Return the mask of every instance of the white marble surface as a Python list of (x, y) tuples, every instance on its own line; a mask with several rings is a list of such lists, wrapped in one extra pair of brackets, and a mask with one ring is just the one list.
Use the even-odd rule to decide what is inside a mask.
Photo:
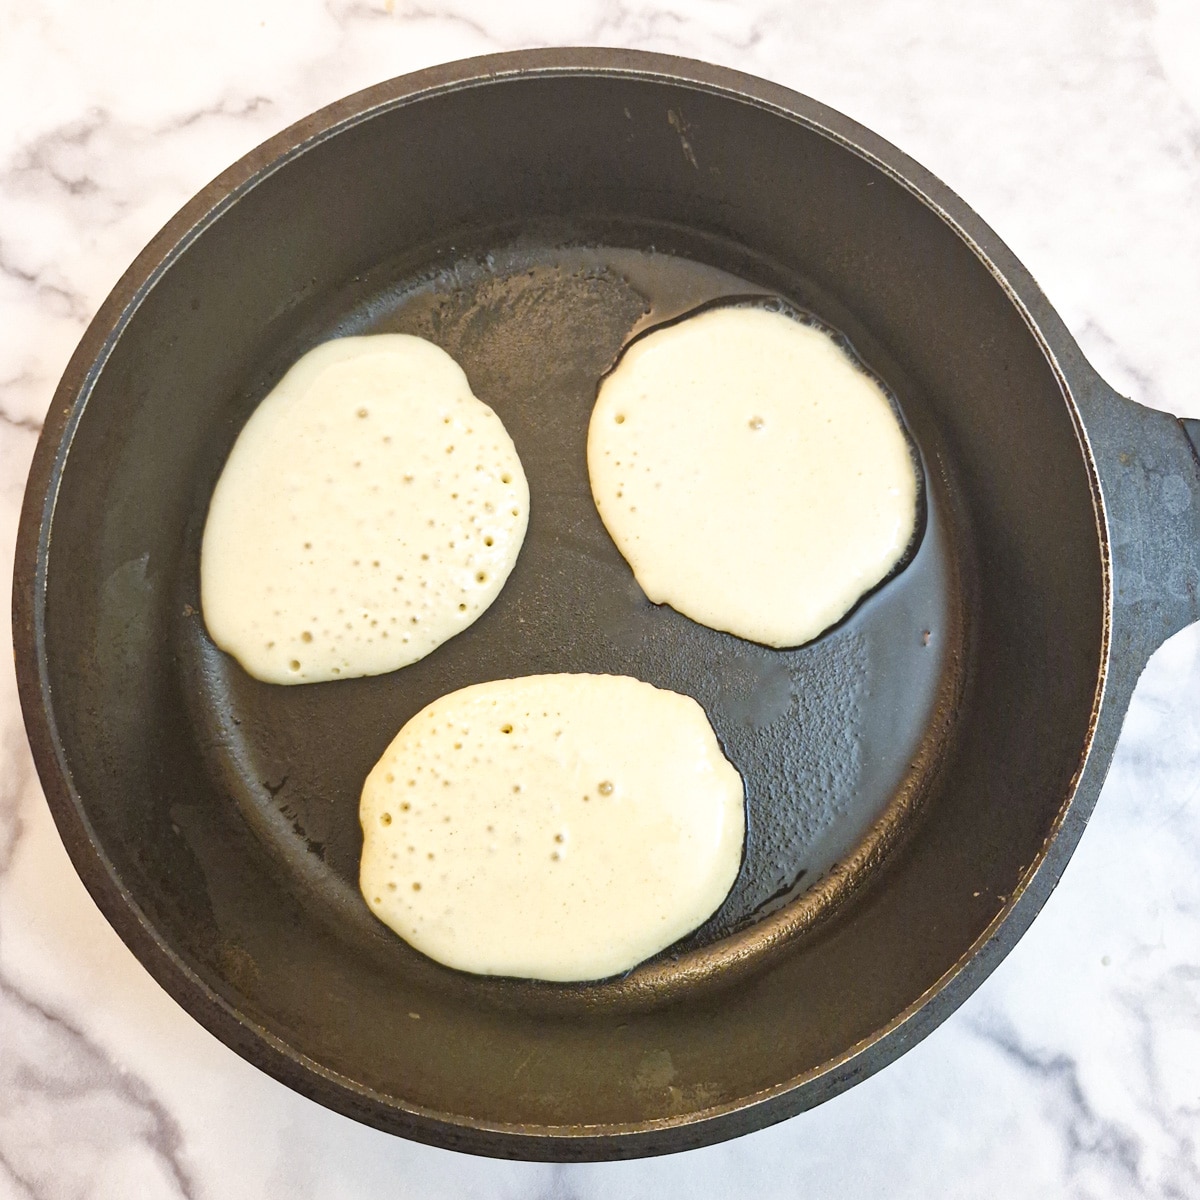
[[(53, 385), (90, 316), (131, 257), (184, 200), (233, 159), (307, 111), (372, 82), (432, 63), (494, 50), (553, 43), (633, 46), (701, 57), (760, 74), (815, 96), (871, 126), (941, 176), (987, 218), (1037, 277), (1093, 361), (1116, 386), (1151, 404), (1200, 417), (1200, 7), (1192, 0), (1022, 0), (964, 5), (947, 0), (679, 0), (654, 6), (635, 0), (421, 0), (211, 0), (201, 7), (139, 0), (0, 0), (0, 543), (6, 573), (27, 464)], [(1163, 647), (1141, 680), (1103, 799), (1062, 884), (1017, 950), (951, 1020), (895, 1065), (816, 1111), (736, 1142), (664, 1160), (570, 1168), (482, 1161), (402, 1142), (326, 1112), (251, 1068), (190, 1020), (152, 982), (100, 917), (66, 860), (30, 766), (9, 666), (0, 678), (0, 1200), (459, 1197), (828, 1196), (846, 1197), (1200, 1197), (1200, 637), (1193, 628)]]

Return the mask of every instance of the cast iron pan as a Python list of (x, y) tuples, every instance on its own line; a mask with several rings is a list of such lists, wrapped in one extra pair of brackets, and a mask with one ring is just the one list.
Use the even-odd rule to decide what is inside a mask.
[[(446, 1147), (512, 1157), (600, 1160), (681, 1150), (749, 1131), (814, 1105), (889, 1062), (949, 1014), (1012, 946), (1054, 886), (1094, 804), (1134, 681), (1154, 647), (1197, 615), (1198, 465), (1181, 423), (1116, 396), (1093, 372), (1025, 270), (962, 201), (887, 143), (810, 99), (728, 70), (635, 52), (554, 49), (455, 63), (381, 85), (319, 112), (244, 158), (187, 205), (138, 259), (100, 310), (64, 375), (35, 456), (20, 528), (15, 585), (16, 654), (25, 719), (47, 797), (73, 862), (104, 913), (149, 970), (188, 1011), (239, 1053), (305, 1095), (374, 1126)], [(547, 671), (623, 672), (699, 698), (748, 788), (749, 837), (742, 872), (726, 904), (699, 933), (622, 979), (571, 986), (466, 976), (426, 961), (374, 921), (356, 893), (358, 788), (397, 728), (435, 696), (475, 681)], [(198, 611), (198, 546), (209, 495), (235, 437), (257, 402), (299, 354), (330, 336), (387, 330), (419, 332), (451, 352), (514, 437), (532, 487), (530, 533), (509, 584), (481, 621), (420, 663), (390, 676), (289, 689), (257, 684), (210, 644)], [(700, 627), (645, 600), (602, 527), (587, 490), (584, 434), (598, 379), (637, 332), (708, 302), (776, 296), (836, 329), (892, 391), (923, 459), (924, 533), (909, 563), (834, 630), (799, 650), (775, 652)]]

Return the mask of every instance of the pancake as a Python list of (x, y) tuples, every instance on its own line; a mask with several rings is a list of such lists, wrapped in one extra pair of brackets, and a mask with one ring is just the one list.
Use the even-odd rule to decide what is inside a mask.
[(699, 926), (721, 905), (739, 871), (745, 830), (743, 782), (726, 759), (702, 708), (695, 700), (622, 675), (554, 674), (480, 683), (443, 696), (408, 721), (368, 776), (361, 795), (360, 816), (364, 838), (359, 886), (371, 911), (412, 946), (445, 965), (475, 973), (564, 981), (604, 978), (627, 971)]
[(589, 426), (587, 457), (592, 493), (601, 518), (646, 595), (707, 626), (773, 647), (801, 646), (837, 622), (899, 564), (917, 527), (919, 484), (914, 453), (885, 391), (828, 333), (776, 310), (741, 306), (710, 309), (634, 341), (600, 387)]
[(256, 409), (235, 443), (213, 494), (201, 547), (201, 597), (203, 616), (212, 639), (255, 677), (270, 683), (295, 684), (386, 673), (417, 661), (478, 619), (496, 599), (517, 559), (528, 521), (529, 491), (516, 449), (496, 414), (472, 394), (465, 374), (449, 355), (428, 341), (408, 335), (392, 334), (330, 340), (301, 357)]

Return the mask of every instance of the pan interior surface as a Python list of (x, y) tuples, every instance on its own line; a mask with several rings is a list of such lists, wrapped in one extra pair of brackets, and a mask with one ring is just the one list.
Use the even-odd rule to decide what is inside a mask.
[[(493, 79), (378, 110), (266, 173), (173, 259), (118, 334), (60, 459), (43, 586), (47, 685), (70, 787), (55, 809), (76, 862), (98, 850), (106, 867), (83, 873), (104, 904), (130, 904), (189, 975), (157, 961), (159, 978), (238, 1050), (311, 1096), (378, 1126), (467, 1150), (552, 1157), (612, 1157), (684, 1147), (749, 1129), (816, 1102), (854, 1078), (839, 1067), (956, 966), (1042, 849), (1087, 742), (1103, 637), (1102, 572), (1089, 479), (1059, 382), (1008, 296), (966, 244), (908, 189), (816, 128), (729, 94), (661, 79), (582, 73)], [(465, 976), (427, 961), (372, 919), (357, 893), (361, 781), (402, 723), (438, 695), (481, 680), (553, 671), (622, 672), (697, 698), (747, 785), (748, 840), (740, 876), (725, 904), (694, 936), (622, 979), (568, 986)], [(778, 295), (841, 332), (894, 393), (924, 463), (924, 528), (909, 562), (830, 633), (795, 651), (774, 651), (707, 629), (646, 601), (600, 522), (589, 493), (584, 442), (596, 385), (632, 335), (716, 299)], [(424, 660), (390, 676), (282, 689), (253, 681), (209, 642), (198, 607), (198, 549), (209, 496), (233, 441), (256, 403), (299, 355), (328, 337), (387, 331), (419, 333), (451, 352), (514, 438), (531, 486), (530, 532), (508, 585), (481, 620)]]
[[(635, 331), (684, 306), (749, 295), (762, 285), (710, 265), (664, 252), (526, 238), (389, 284), (370, 277), (333, 301), (334, 319), (306, 327), (306, 341), (353, 333), (404, 332), (432, 339), (453, 355), (514, 438), (531, 484), (531, 523), (519, 564), (490, 615), (418, 663), (387, 676), (297, 688), (258, 683), (212, 644), (202, 623), (195, 570), (207, 494), (229, 447), (217, 441), (188, 531), (172, 632), (191, 711), (214, 786), (235, 803), (300, 892), (401, 971), (427, 971), (369, 915), (358, 894), (357, 798), (365, 776), (401, 726), (439, 695), (485, 680), (559, 671), (627, 674), (699, 699), (746, 784), (749, 827), (742, 869), (732, 893), (707, 925), (635, 976), (586, 989), (527, 989), (526, 1004), (571, 1008), (606, 998), (649, 1001), (753, 955), (751, 926), (800, 896), (868, 838), (874, 847), (898, 838), (918, 803), (923, 773), (938, 760), (949, 707), (960, 688), (963, 630), (940, 480), (928, 508), (929, 527), (909, 565), (834, 631), (797, 650), (777, 651), (708, 629), (644, 597), (602, 524), (589, 491), (584, 449), (597, 382)], [(810, 920), (829, 898), (828, 889), (809, 898)], [(484, 994), (490, 984), (477, 980), (458, 984)], [(509, 997), (511, 983), (489, 989)]]

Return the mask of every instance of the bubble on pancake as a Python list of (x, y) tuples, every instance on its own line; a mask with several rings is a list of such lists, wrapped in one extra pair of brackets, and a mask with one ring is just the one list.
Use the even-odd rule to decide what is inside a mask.
[(624, 676), (557, 674), (487, 682), (449, 693), (418, 713), (402, 728), (365, 781), (359, 809), (364, 837), (359, 886), (373, 912), (412, 946), (445, 965), (476, 973), (564, 981), (598, 979), (627, 971), (701, 925), (727, 896), (740, 866), (745, 830), (743, 781), (724, 755), (701, 706), (693, 699)]
[(589, 428), (587, 455), (592, 494), (603, 522), (649, 600), (667, 604), (702, 624), (774, 647), (800, 646), (833, 625), (899, 564), (913, 540), (918, 517), (919, 477), (913, 450), (884, 389), (826, 331), (766, 307), (734, 306), (710, 309), (643, 337), (632, 344), (600, 387)]
[(271, 683), (294, 684), (384, 673), (417, 661), (479, 618), (497, 597), (518, 557), (527, 525), (530, 494), (516, 449), (496, 413), (473, 395), (462, 369), (440, 348), (415, 336), (388, 334), (328, 341), (302, 357), (255, 410), (233, 448), (212, 497), (201, 552), (201, 596), (204, 619), (212, 639), (255, 677)]

